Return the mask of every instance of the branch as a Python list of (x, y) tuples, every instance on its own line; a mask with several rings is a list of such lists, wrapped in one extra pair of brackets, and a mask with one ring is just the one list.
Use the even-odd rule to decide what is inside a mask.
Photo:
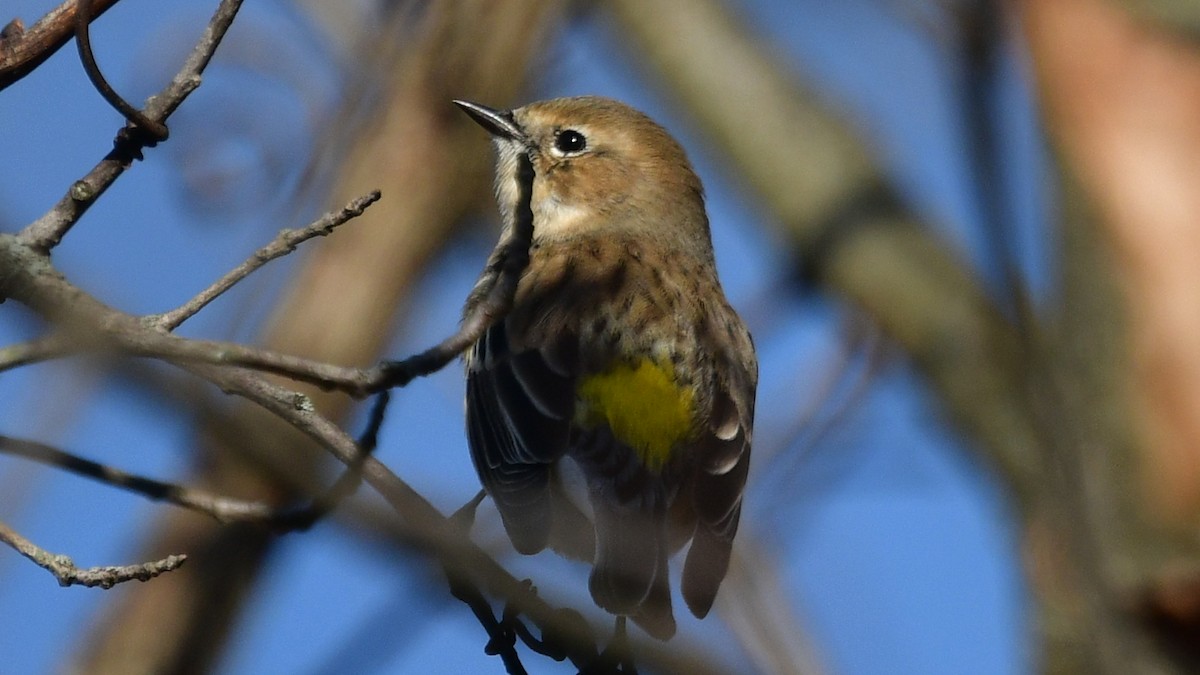
[(328, 493), (304, 506), (279, 508), (263, 502), (237, 499), (129, 473), (101, 463), (95, 462), (41, 443), (0, 435), (0, 453), (17, 456), (60, 469), (138, 494), (155, 501), (165, 502), (210, 516), (221, 522), (246, 522), (266, 525), (281, 531), (301, 530), (309, 527), (352, 491), (346, 484), (357, 485), (358, 476), (345, 477), (353, 473), (352, 468), (338, 480)]
[(114, 341), (105, 347), (128, 355), (149, 357), (169, 362), (181, 362), (239, 367), (284, 376), (293, 380), (312, 384), (326, 390), (336, 389), (360, 397), (381, 389), (380, 384), (387, 375), (382, 365), (371, 369), (338, 366), (307, 358), (280, 353), (272, 350), (230, 342), (195, 340), (157, 332), (128, 333), (120, 331), (110, 336)]
[[(21, 366), (88, 350), (108, 351), (124, 346), (129, 354), (168, 359), (243, 366), (282, 375), (329, 389), (341, 389), (360, 397), (380, 389), (374, 384), (385, 377), (381, 366), (373, 373), (357, 368), (345, 368), (232, 343), (190, 340), (141, 332), (131, 336), (142, 340), (104, 340), (91, 331), (75, 331), (72, 335), (59, 331), (31, 341), (0, 348), (0, 372)], [(328, 213), (307, 226), (297, 230), (286, 229), (237, 267), (176, 309), (143, 319), (148, 325), (163, 331), (172, 331), (222, 294), (270, 261), (293, 252), (299, 244), (318, 236), (324, 236), (359, 215), (380, 198), (378, 190), (352, 201), (339, 211)]]
[(129, 566), (108, 566), (79, 569), (68, 556), (50, 553), (19, 534), (4, 523), (0, 521), (0, 540), (39, 566), (45, 569), (55, 576), (61, 586), (81, 585), (91, 587), (111, 588), (117, 584), (133, 580), (146, 581), (166, 572), (172, 571), (180, 567), (187, 559), (187, 555), (171, 555), (159, 560)]
[(172, 331), (222, 294), (268, 262), (293, 252), (301, 243), (318, 236), (325, 236), (332, 233), (334, 229), (359, 216), (372, 204), (380, 199), (381, 193), (375, 190), (350, 202), (339, 211), (328, 213), (307, 226), (298, 230), (286, 229), (280, 232), (275, 239), (256, 251), (245, 261), (181, 306), (150, 319), (161, 330)]
[[(394, 387), (403, 387), (413, 379), (438, 371), (477, 341), (485, 330), (509, 311), (521, 275), (529, 261), (529, 250), (533, 233), (533, 218), (529, 204), (530, 196), (527, 191), (519, 199), (514, 225), (493, 252), (479, 284), (468, 303), (469, 310), (455, 333), (430, 349), (399, 361), (385, 361), (370, 369), (338, 366), (306, 358), (234, 343), (193, 340), (145, 331), (111, 331), (115, 345), (126, 353), (174, 361), (242, 367), (284, 376), (329, 390), (336, 389), (358, 397)], [(179, 316), (185, 318), (252, 271), (253, 267), (239, 275), (238, 270), (253, 264), (259, 253), (226, 277), (232, 279), (226, 286), (223, 279), (178, 310), (147, 320), (152, 324), (166, 327)], [(362, 212), (356, 201), (339, 213), (328, 215), (302, 232), (336, 221), (343, 222)], [(528, 159), (523, 159), (520, 170), (531, 174), (533, 170)], [(284, 248), (277, 240), (263, 249)], [(369, 194), (364, 200), (374, 201)]]
[(156, 143), (166, 140), (169, 134), (167, 127), (163, 123), (149, 118), (119, 95), (108, 82), (97, 63), (91, 46), (90, 33), (91, 9), (90, 0), (76, 0), (77, 10), (75, 25), (75, 36), (80, 60), (88, 77), (93, 85), (105, 100), (126, 118), (129, 125), (127, 129), (130, 133), (148, 135), (146, 145), (151, 147)]
[(61, 357), (72, 352), (73, 347), (71, 339), (63, 333), (55, 332), (36, 339), (0, 348), (0, 373), (12, 369)]
[[(130, 132), (118, 137), (114, 151), (82, 180), (77, 182), (58, 206), (16, 236), (0, 236), (0, 295), (21, 301), (38, 313), (67, 327), (100, 331), (118, 347), (129, 343), (164, 344), (161, 339), (178, 339), (164, 335), (153, 317), (137, 318), (110, 308), (63, 279), (50, 265), (46, 254), (58, 243), (90, 205), (150, 143)], [(367, 477), (404, 518), (413, 539), (435, 555), (458, 588), (473, 588), (472, 594), (491, 593), (527, 614), (542, 631), (544, 639), (568, 645), (564, 651), (583, 668), (595, 661), (596, 647), (590, 631), (572, 632), (584, 622), (561, 624), (561, 611), (550, 608), (483, 552), (418, 494), (375, 460), (367, 457), (363, 466)], [(243, 396), (298, 430), (349, 465), (365, 460), (355, 443), (331, 421), (315, 413), (307, 397), (267, 381), (259, 374), (241, 368), (193, 363), (175, 363), (185, 370), (213, 383), (229, 393)], [(460, 331), (437, 347), (408, 360), (380, 365), (374, 386), (381, 388), (439, 369), (477, 339), (479, 334), (508, 310), (519, 273), (527, 260), (528, 231), (524, 234), (489, 266), (495, 277)], [(198, 76), (212, 49), (189, 71), (187, 66), (166, 91), (147, 105), (147, 116), (160, 121), (198, 84)], [(230, 7), (235, 12), (239, 2), (224, 2), (198, 49), (214, 45), (227, 26), (218, 26), (221, 12)], [(166, 322), (184, 320), (222, 291), (212, 289), (191, 306), (169, 314)]]
[[(502, 600), (530, 619), (543, 634), (543, 639), (559, 646), (580, 669), (594, 662), (598, 654), (594, 637), (585, 622), (563, 621), (563, 611), (550, 606), (469, 539), (463, 529), (444, 516), (426, 499), (374, 457), (363, 459), (362, 473), (364, 480), (378, 492), (401, 518), (402, 534), (409, 543), (433, 556), (459, 592), (487, 593)], [(355, 443), (332, 422), (304, 406), (296, 406), (294, 393), (248, 371), (204, 365), (185, 366), (186, 370), (215, 384), (228, 393), (245, 398), (285, 421), (345, 463), (353, 461), (357, 453)]]
[[(46, 14), (27, 31), (19, 19), (15, 19), (8, 24), (0, 38), (0, 90), (22, 79), (55, 53), (72, 37), (75, 27), (77, 2), (68, 0)], [(92, 0), (92, 11), (90, 19), (94, 20), (119, 0)]]
[[(364, 459), (356, 444), (335, 424), (315, 412), (307, 397), (265, 380), (260, 374), (229, 366), (175, 362), (180, 367), (212, 383), (228, 393), (244, 397), (296, 429), (349, 465), (362, 461), (365, 477), (403, 517), (409, 538), (439, 561), (461, 596), (480, 599), (485, 592), (502, 599), (506, 606), (526, 616), (541, 630), (543, 643), (552, 643), (583, 670), (595, 665), (598, 654), (593, 635), (584, 621), (563, 621), (564, 611), (551, 608), (468, 539), (467, 533), (440, 514), (430, 503), (372, 457)], [(108, 307), (64, 279), (49, 264), (47, 253), (83, 211), (79, 207), (74, 215), (55, 213), (30, 226), (17, 237), (0, 235), (0, 294), (18, 300), (48, 319), (103, 333), (117, 348), (140, 344), (160, 346), (173, 339), (172, 347), (188, 341), (161, 333), (153, 318), (137, 318)], [(531, 219), (522, 217), (525, 227), (516, 227), (489, 262), (485, 280), (461, 329), (440, 345), (405, 361), (385, 363), (375, 369), (374, 386), (387, 388), (443, 367), (510, 308), (515, 284), (528, 259)], [(95, 198), (94, 186), (85, 182), (72, 190), (77, 197)]]
[(1121, 0), (1117, 3), (1137, 16), (1159, 24), (1168, 30), (1188, 40), (1194, 46), (1200, 42), (1200, 8), (1191, 0)]
[[(47, 213), (24, 229), (19, 235), (23, 241), (42, 251), (48, 251), (56, 246), (88, 209), (136, 159), (140, 159), (142, 148), (153, 146), (154, 140), (145, 134), (132, 133), (131, 127), (127, 126), (118, 133), (113, 149), (86, 175), (72, 185), (65, 196)], [(240, 8), (243, 0), (222, 0), (199, 41), (183, 67), (163, 90), (148, 99), (143, 112), (148, 119), (161, 123), (165, 121), (199, 85), (201, 76)]]

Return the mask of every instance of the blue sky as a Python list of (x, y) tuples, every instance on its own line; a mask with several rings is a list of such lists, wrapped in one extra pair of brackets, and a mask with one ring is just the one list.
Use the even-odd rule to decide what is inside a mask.
[[(793, 444), (779, 448), (797, 411), (811, 406), (840, 351), (849, 308), (817, 293), (799, 293), (769, 217), (738, 177), (721, 171), (722, 158), (629, 53), (602, 14), (584, 14), (564, 30), (528, 99), (595, 92), (625, 100), (657, 118), (684, 142), (706, 186), (718, 260), (731, 299), (752, 324), (762, 365), (757, 436), (764, 459), (755, 465), (743, 530), (773, 558), (795, 611), (832, 673), (1017, 673), (1035, 666), (1013, 522), (1001, 489), (947, 424), (945, 413), (903, 358), (890, 356), (864, 395), (852, 394), (860, 360), (852, 360), (818, 419), (852, 401), (826, 434), (810, 424)], [(172, 125), (172, 139), (119, 181), (54, 254), (67, 276), (123, 310), (159, 312), (187, 298), (292, 221), (273, 196), (286, 195), (342, 92), (341, 66), (319, 49), (294, 49), (320, 37), (280, 0), (250, 4), (203, 86)], [(951, 46), (933, 41), (883, 0), (741, 2), (742, 17), (803, 80), (815, 87), (860, 130), (909, 204), (997, 290), (1000, 284), (966, 150), (961, 77)], [(329, 522), (309, 533), (284, 537), (219, 669), (223, 672), (502, 672), (500, 661), (484, 655), (482, 632), (465, 607), (451, 599), (425, 564)], [(0, 374), (0, 433), (43, 440), (126, 469), (166, 479), (186, 477), (193, 445), (190, 415), (120, 385), (118, 377), (73, 361)], [(40, 215), (107, 150), (119, 120), (90, 88), (70, 44), (31, 77), (0, 93), (0, 144), (9, 160), (0, 171), (0, 227), (10, 232)], [(142, 528), (163, 507), (86, 481), (0, 457), (0, 517), (48, 549), (71, 554), (81, 566), (133, 562)], [(444, 509), (454, 509), (478, 489), (462, 435), (462, 374), (453, 366), (397, 395), (380, 447), (379, 457)], [(1016, 45), (992, 86), (992, 120), (1004, 136), (1000, 155), (1006, 230), (1028, 282), (1043, 299), (1052, 291), (1044, 159)], [(96, 618), (102, 594), (138, 593), (137, 583), (109, 591), (58, 588), (51, 577), (10, 551), (0, 549), (0, 649), (14, 673), (52, 670)], [(181, 0), (125, 0), (96, 24), (94, 39), (100, 62), (119, 89), (141, 96), (162, 82), (182, 43), (180, 27), (198, 25), (207, 12)], [(424, 282), (392, 348), (396, 356), (429, 344), (454, 328), (460, 305), (493, 241), (482, 226), (445, 250)], [(292, 263), (284, 260), (187, 324), (188, 334), (220, 338), (251, 336)], [(511, 558), (504, 562), (580, 607), (586, 606), (585, 568), (546, 557)], [(716, 619), (681, 623), (735, 667), (746, 662)], [(5, 344), (37, 334), (25, 311), (0, 304), (0, 338)], [(30, 20), (55, 3), (18, 0), (5, 10)], [(568, 672), (530, 657), (533, 672)], [(425, 430), (419, 447), (405, 441), (415, 427)]]

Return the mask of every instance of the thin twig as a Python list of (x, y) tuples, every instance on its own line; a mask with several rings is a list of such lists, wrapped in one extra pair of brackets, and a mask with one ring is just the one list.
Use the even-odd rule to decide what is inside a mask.
[[(86, 175), (71, 186), (64, 197), (43, 216), (22, 230), (19, 236), (26, 243), (42, 251), (48, 251), (55, 247), (88, 209), (136, 159), (141, 158), (141, 150), (149, 144), (149, 138), (143, 134), (130, 134), (125, 127), (118, 135), (113, 149)], [(222, 0), (200, 39), (183, 67), (163, 90), (148, 99), (144, 111), (147, 118), (163, 123), (200, 84), (200, 77), (228, 29), (242, 4), (242, 0)]]
[(222, 294), (267, 263), (292, 252), (302, 243), (317, 236), (326, 236), (339, 226), (360, 215), (372, 204), (380, 199), (381, 193), (375, 190), (350, 202), (339, 211), (330, 212), (302, 229), (284, 229), (269, 243), (256, 251), (245, 261), (178, 308), (150, 318), (160, 329), (172, 331)]
[(50, 553), (19, 534), (5, 523), (0, 522), (0, 541), (6, 544), (55, 576), (61, 586), (81, 585), (91, 587), (111, 588), (120, 583), (133, 580), (146, 581), (159, 575), (179, 568), (187, 559), (186, 555), (171, 555), (159, 560), (134, 565), (93, 567), (84, 569), (78, 568), (68, 556)]
[(517, 634), (504, 622), (496, 619), (490, 604), (476, 586), (463, 575), (457, 574), (454, 570), (446, 569), (451, 595), (468, 606), (486, 632), (489, 639), (484, 648), (485, 653), (491, 656), (500, 656), (509, 675), (523, 675), (527, 673), (516, 650)]
[[(0, 349), (0, 371), (89, 349), (109, 351), (122, 348), (127, 354), (197, 362), (241, 366), (281, 375), (329, 389), (339, 389), (359, 397), (379, 389), (378, 383), (385, 379), (386, 369), (381, 365), (372, 370), (342, 367), (234, 343), (191, 340), (142, 332), (122, 334), (128, 339), (102, 340), (90, 331), (74, 332), (89, 337), (87, 343), (69, 338), (65, 333), (57, 333), (32, 341)], [(304, 228), (284, 231), (229, 273), (176, 309), (143, 319), (148, 325), (167, 331), (173, 330), (222, 294), (268, 262), (294, 251), (299, 244), (312, 238), (325, 235), (359, 215), (381, 197), (378, 190), (354, 200), (339, 211), (328, 213)]]
[[(413, 379), (438, 371), (477, 341), (494, 322), (504, 317), (511, 307), (519, 279), (528, 263), (533, 230), (529, 188), (525, 187), (519, 199), (512, 228), (493, 251), (479, 285), (468, 302), (470, 309), (456, 332), (432, 348), (400, 361), (387, 361), (368, 369), (339, 366), (270, 350), (233, 343), (190, 340), (163, 335), (116, 333), (121, 348), (132, 354), (164, 359), (242, 367), (284, 376), (324, 388), (340, 390), (355, 396), (362, 396), (385, 389), (404, 386)], [(522, 186), (532, 185), (532, 165), (527, 158), (521, 158)]]
[(277, 516), (278, 510), (262, 502), (245, 501), (135, 475), (37, 442), (0, 435), (0, 453), (17, 456), (58, 468), (142, 495), (152, 500), (166, 502), (207, 514), (222, 522), (245, 521), (269, 521)]
[(160, 333), (120, 334), (111, 335), (117, 348), (128, 355), (150, 357), (169, 362), (182, 362), (239, 367), (284, 376), (293, 380), (312, 384), (326, 390), (340, 390), (359, 398), (380, 388), (374, 385), (382, 380), (385, 374), (381, 366), (370, 369), (339, 366), (308, 358), (285, 354), (271, 350), (232, 342), (195, 340)]
[[(72, 331), (71, 336), (64, 332), (56, 332), (37, 339), (0, 348), (0, 372), (72, 354), (95, 353), (115, 353), (174, 361), (242, 367), (284, 376), (297, 381), (313, 384), (328, 390), (337, 389), (360, 397), (369, 394), (386, 375), (382, 365), (371, 369), (344, 367), (237, 343), (186, 339), (155, 331), (128, 331), (125, 325), (107, 332)], [(163, 315), (145, 317), (146, 327), (156, 327), (164, 324)]]
[[(0, 43), (0, 90), (20, 80), (34, 70), (70, 40), (73, 34), (77, 6), (75, 0), (67, 0), (46, 14), (27, 30), (21, 28), (19, 20), (10, 22)], [(118, 0), (92, 0), (92, 21), (118, 2)]]
[(368, 417), (367, 425), (357, 441), (357, 454), (330, 488), (305, 507), (280, 513), (271, 523), (278, 527), (284, 527), (290, 530), (306, 530), (356, 492), (362, 483), (362, 465), (374, 452), (378, 444), (378, 437), (390, 399), (390, 392), (384, 391), (378, 394)]
[[(102, 482), (115, 487), (139, 494), (152, 500), (169, 503), (208, 515), (221, 522), (248, 522), (264, 524), (283, 530), (305, 529), (330, 510), (328, 506), (316, 507), (317, 503), (325, 504), (337, 501), (329, 498), (316, 500), (312, 506), (281, 508), (262, 502), (237, 499), (129, 473), (104, 464), (98, 463), (38, 442), (0, 435), (0, 453), (21, 457)], [(336, 489), (335, 497), (344, 497), (345, 487)]]
[(76, 0), (75, 34), (78, 52), (86, 73), (97, 90), (105, 100), (124, 116), (129, 123), (138, 131), (149, 134), (150, 138), (146, 144), (151, 146), (168, 138), (169, 132), (165, 124), (160, 121), (150, 119), (141, 111), (129, 103), (116, 92), (104, 76), (95, 59), (90, 40), (91, 0)]

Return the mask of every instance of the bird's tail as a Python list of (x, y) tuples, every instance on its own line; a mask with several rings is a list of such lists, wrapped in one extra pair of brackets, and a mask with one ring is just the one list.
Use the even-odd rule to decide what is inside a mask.
[(637, 508), (634, 504), (617, 504), (603, 495), (592, 500), (595, 513), (596, 553), (588, 587), (596, 604), (611, 613), (630, 617), (650, 635), (665, 640), (673, 635), (676, 627), (671, 607), (665, 513), (660, 500), (652, 499), (648, 509)]

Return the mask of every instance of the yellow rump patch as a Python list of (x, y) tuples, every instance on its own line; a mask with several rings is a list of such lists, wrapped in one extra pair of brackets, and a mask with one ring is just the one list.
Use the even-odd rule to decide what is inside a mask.
[(581, 404), (576, 421), (585, 426), (594, 426), (602, 422), (607, 424), (617, 439), (633, 448), (647, 467), (657, 471), (667, 462), (675, 446), (692, 433), (694, 410), (694, 389), (676, 384), (674, 366), (643, 359), (634, 365), (621, 365), (607, 372), (586, 377), (580, 381), (576, 391)]

